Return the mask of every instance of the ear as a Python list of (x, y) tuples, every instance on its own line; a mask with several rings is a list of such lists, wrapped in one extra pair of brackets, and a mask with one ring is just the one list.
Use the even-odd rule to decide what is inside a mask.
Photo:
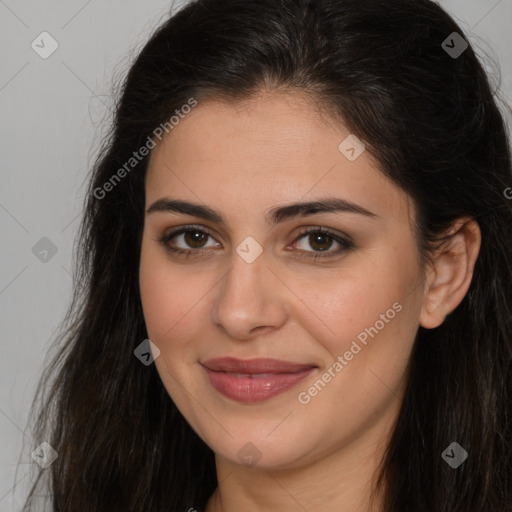
[(481, 232), (477, 222), (473, 219), (464, 217), (454, 222), (447, 233), (448, 239), (434, 252), (425, 284), (425, 293), (419, 320), (421, 326), (428, 329), (436, 328), (443, 323), (446, 316), (450, 313), (460, 304), (467, 292), (471, 282), (475, 264), (479, 253), (481, 242)]

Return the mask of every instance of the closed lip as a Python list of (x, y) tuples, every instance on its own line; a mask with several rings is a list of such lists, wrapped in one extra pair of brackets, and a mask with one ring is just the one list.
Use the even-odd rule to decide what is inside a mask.
[(302, 364), (278, 359), (268, 358), (258, 358), (243, 360), (232, 357), (221, 357), (207, 360), (201, 363), (206, 368), (213, 371), (219, 371), (231, 373), (250, 374), (261, 374), (266, 373), (270, 374), (287, 373), (295, 373), (303, 371), (307, 369), (316, 368), (315, 364)]

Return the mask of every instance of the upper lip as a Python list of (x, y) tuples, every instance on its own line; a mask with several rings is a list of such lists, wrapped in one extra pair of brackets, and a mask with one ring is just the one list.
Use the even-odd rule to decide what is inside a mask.
[(295, 373), (306, 369), (315, 368), (314, 364), (303, 364), (291, 362), (283, 360), (268, 358), (256, 358), (247, 360), (243, 360), (231, 357), (222, 357), (208, 360), (201, 363), (202, 365), (211, 370), (228, 372), (233, 373), (256, 374), (263, 373)]

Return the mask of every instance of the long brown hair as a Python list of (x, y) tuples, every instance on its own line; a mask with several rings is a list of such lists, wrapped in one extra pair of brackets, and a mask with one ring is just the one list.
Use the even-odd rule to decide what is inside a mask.
[[(135, 348), (147, 338), (137, 282), (144, 207), (144, 180), (149, 156), (144, 157), (106, 192), (105, 185), (161, 125), (193, 97), (199, 102), (215, 97), (247, 99), (262, 87), (304, 91), (344, 122), (380, 163), (384, 173), (413, 198), (418, 214), (419, 249), (426, 255), (441, 232), (455, 219), (467, 215), (477, 220), (482, 233), (482, 244), (470, 289), (459, 307), (435, 330), (420, 329), (413, 348), (409, 384), (383, 466), (380, 481), (387, 491), (384, 512), (512, 512), (512, 202), (504, 192), (512, 186), (511, 155), (505, 123), (487, 76), (471, 45), (455, 58), (442, 43), (455, 32), (467, 40), (460, 26), (437, 4), (428, 0), (200, 0), (191, 2), (158, 27), (129, 70), (118, 101), (113, 126), (92, 171), (76, 252), (74, 296), (31, 410), (37, 444), (47, 440), (59, 457), (37, 476), (25, 509), (32, 510), (38, 485), (48, 485), (53, 512), (137, 512), (201, 511), (217, 485), (213, 453), (187, 424), (162, 385), (154, 365), (144, 366), (134, 355)], [(455, 440), (470, 456), (457, 470), (448, 466), (440, 455)]]

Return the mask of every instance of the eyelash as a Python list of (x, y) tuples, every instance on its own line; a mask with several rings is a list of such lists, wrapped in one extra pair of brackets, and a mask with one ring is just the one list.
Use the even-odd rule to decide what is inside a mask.
[[(352, 241), (337, 234), (326, 228), (320, 227), (308, 228), (300, 232), (294, 241), (294, 244), (307, 235), (314, 234), (322, 234), (327, 235), (340, 245), (338, 249), (324, 253), (320, 251), (303, 251), (301, 252), (309, 253), (313, 252), (313, 254), (303, 256), (308, 259), (328, 258), (336, 256), (343, 252), (352, 250), (356, 247)], [(207, 249), (184, 249), (171, 246), (169, 243), (173, 238), (181, 234), (189, 232), (198, 232), (214, 238), (212, 234), (207, 230), (193, 225), (188, 225), (180, 228), (165, 235), (157, 240), (164, 245), (165, 249), (174, 254), (186, 257), (191, 257), (194, 253), (207, 252), (211, 252)]]

